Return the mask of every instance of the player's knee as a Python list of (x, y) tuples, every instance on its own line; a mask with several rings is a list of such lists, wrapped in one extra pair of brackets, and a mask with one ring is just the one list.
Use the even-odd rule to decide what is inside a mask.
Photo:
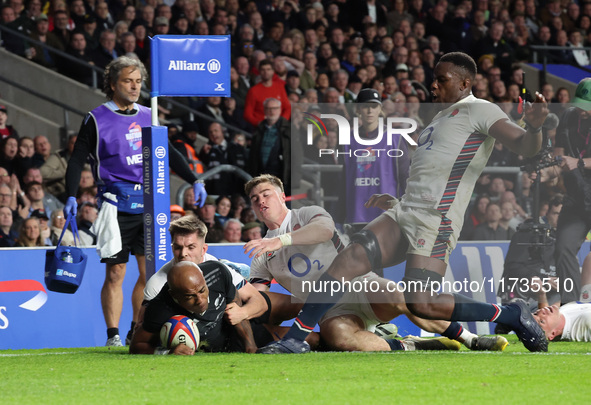
[(337, 321), (333, 322), (330, 322), (321, 326), (321, 336), (324, 343), (330, 350), (341, 351), (353, 351), (357, 349), (352, 335), (349, 330)]
[[(433, 310), (432, 304), (427, 302), (411, 301), (407, 301), (406, 305), (409, 311), (414, 315), (421, 318), (430, 319), (432, 318)], [(415, 300), (417, 297), (409, 297), (409, 300)], [(416, 295), (415, 293), (410, 295)]]
[(379, 245), (379, 242), (375, 234), (370, 229), (364, 229), (352, 235), (350, 247), (354, 248), (356, 252), (364, 257), (364, 262), (367, 261), (371, 267), (371, 269), (378, 269), (382, 267), (382, 258), (381, 249)]
[(126, 268), (125, 264), (118, 264), (107, 266), (106, 273), (105, 282), (111, 284), (118, 284), (122, 283), (125, 276)]
[(334, 260), (329, 271), (333, 276), (343, 277), (347, 279), (351, 279), (359, 275), (365, 274), (371, 270), (371, 267), (367, 257), (365, 249), (360, 244), (352, 243), (345, 248)]

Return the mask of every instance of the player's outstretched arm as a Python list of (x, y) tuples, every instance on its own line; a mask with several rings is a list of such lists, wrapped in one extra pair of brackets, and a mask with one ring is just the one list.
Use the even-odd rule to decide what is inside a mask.
[(159, 344), (159, 337), (157, 334), (148, 332), (144, 330), (142, 325), (140, 324), (136, 329), (130, 345), (130, 354), (164, 354), (187, 355), (193, 355), (196, 351), (183, 344), (180, 344), (170, 351), (166, 350), (160, 350), (158, 346)]
[(153, 354), (158, 346), (158, 337), (155, 333), (151, 333), (146, 331), (140, 323), (136, 329), (129, 347), (130, 354)]
[(240, 306), (234, 303), (229, 303), (226, 307), (225, 314), (230, 324), (235, 325), (243, 321), (258, 317), (267, 311), (268, 305), (263, 297), (252, 284), (247, 283), (237, 292), (244, 305)]
[(250, 258), (257, 257), (265, 253), (275, 251), (284, 246), (295, 245), (313, 245), (323, 243), (331, 239), (334, 233), (335, 229), (334, 221), (327, 215), (318, 216), (314, 218), (307, 224), (297, 230), (279, 236), (274, 238), (265, 238), (257, 240), (252, 240), (244, 245), (244, 253), (249, 255)]
[[(242, 341), (244, 345), (246, 353), (256, 353), (257, 348), (250, 323), (248, 320), (243, 320), (243, 321), (233, 326), (236, 330), (237, 334)], [(234, 304), (240, 306), (240, 299), (237, 294), (233, 302), (227, 305)]]
[(528, 103), (525, 108), (525, 115), (524, 119), (527, 124), (527, 131), (512, 122), (508, 118), (499, 120), (492, 125), (490, 129), (489, 134), (515, 153), (528, 157), (534, 156), (540, 149), (542, 145), (542, 133), (541, 128), (549, 112), (546, 100), (542, 95), (536, 92), (536, 98), (534, 103)]

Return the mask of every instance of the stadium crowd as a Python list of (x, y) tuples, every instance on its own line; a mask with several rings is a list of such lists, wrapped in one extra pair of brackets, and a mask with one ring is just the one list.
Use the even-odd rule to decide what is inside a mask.
[[(421, 123), (420, 106), (429, 102), (433, 68), (442, 54), (458, 50), (472, 55), (480, 68), (473, 87), (474, 96), (500, 103), (515, 103), (524, 84), (520, 63), (532, 61), (531, 45), (581, 46), (591, 41), (591, 3), (565, 0), (534, 1), (466, 0), (398, 0), (272, 1), (202, 0), (73, 1), (8, 0), (0, 8), (0, 24), (103, 69), (110, 61), (122, 55), (137, 57), (149, 67), (149, 35), (232, 35), (231, 98), (185, 98), (181, 101), (212, 119), (191, 119), (181, 110), (160, 108), (160, 119), (169, 126), (171, 140), (199, 174), (223, 164), (231, 164), (254, 176), (264, 173), (276, 175), (285, 183), (287, 193), (300, 182), (290, 168), (300, 163), (292, 158), (291, 104), (310, 106), (320, 103), (353, 103), (362, 88), (375, 88), (381, 96), (385, 114), (412, 117)], [(71, 136), (64, 150), (59, 150), (42, 135), (21, 134), (9, 125), (9, 111), (0, 106), (0, 201), (0, 205), (8, 207), (12, 215), (1, 216), (0, 246), (53, 245), (64, 223), (59, 213), (64, 202), (64, 174), (76, 135)], [(463, 240), (509, 240), (518, 225), (529, 217), (545, 217), (549, 201), (565, 191), (560, 176), (542, 185), (540, 213), (532, 212), (531, 180), (525, 172), (520, 183), (512, 176), (483, 175), (479, 181), (462, 231)], [(205, 186), (211, 196), (203, 208), (194, 208), (191, 188), (187, 190), (184, 206), (175, 208), (178, 215), (193, 212), (209, 226), (208, 242), (249, 240), (252, 236), (259, 237), (262, 229), (243, 194), (243, 181), (223, 172), (208, 180)], [(91, 84), (90, 69), (70, 63), (45, 49), (3, 31), (2, 47), (85, 84)], [(80, 228), (89, 244), (94, 238), (89, 228), (96, 217), (96, 188), (90, 172), (83, 173), (78, 195)], [(539, 91), (551, 102), (551, 109), (558, 117), (572, 97), (567, 89), (544, 83)], [(584, 51), (551, 51), (546, 55), (551, 63), (589, 65), (589, 55)], [(498, 144), (490, 158), (489, 166), (521, 166), (524, 160)], [(316, 138), (315, 147), (337, 149), (333, 130)], [(330, 196), (338, 182), (324, 181), (325, 193)], [(553, 143), (557, 126), (543, 128)], [(225, 123), (241, 129), (252, 136), (226, 129)], [(209, 141), (199, 149), (197, 135), (205, 136)], [(314, 156), (307, 144), (302, 146), (308, 158)], [(323, 160), (323, 164), (340, 163)], [(236, 229), (240, 225), (241, 239)]]

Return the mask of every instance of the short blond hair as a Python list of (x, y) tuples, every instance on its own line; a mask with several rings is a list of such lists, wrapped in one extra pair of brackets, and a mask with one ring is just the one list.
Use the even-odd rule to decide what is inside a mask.
[(284, 192), (284, 187), (282, 181), (277, 177), (273, 175), (267, 174), (263, 174), (253, 178), (245, 184), (245, 191), (246, 195), (250, 198), (250, 194), (253, 189), (260, 184), (265, 183), (269, 183), (274, 186), (279, 188), (283, 194)]

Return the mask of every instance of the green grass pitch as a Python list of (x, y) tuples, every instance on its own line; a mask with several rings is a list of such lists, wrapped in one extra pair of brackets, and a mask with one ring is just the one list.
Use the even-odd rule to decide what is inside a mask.
[(355, 404), (441, 404), (464, 403), (524, 404), (587, 403), (589, 398), (591, 375), (591, 345), (587, 343), (552, 342), (548, 353), (528, 353), (514, 335), (508, 335), (510, 346), (502, 353), (471, 352), (464, 348), (459, 352), (331, 353), (313, 353), (302, 355), (198, 354), (191, 357), (167, 356), (130, 356), (125, 348), (92, 348), (0, 351), (0, 404), (207, 404), (296, 404), (300, 403)]

